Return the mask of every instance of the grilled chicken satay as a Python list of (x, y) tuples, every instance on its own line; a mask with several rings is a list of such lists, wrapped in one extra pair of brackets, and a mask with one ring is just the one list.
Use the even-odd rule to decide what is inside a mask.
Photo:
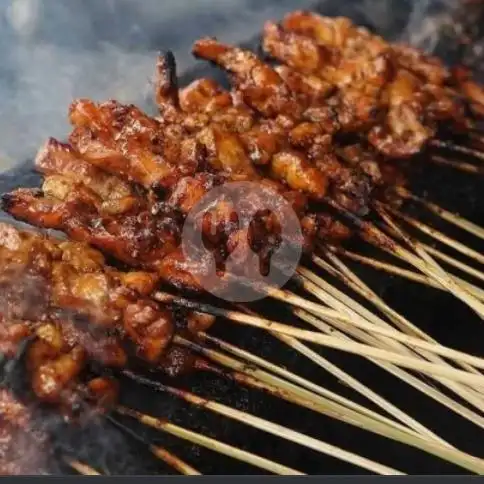
[[(320, 78), (319, 91), (322, 84), (331, 95), (324, 98), (312, 96), (309, 100), (311, 109), (318, 106), (323, 113), (325, 108), (334, 113), (332, 117), (327, 115), (328, 119), (334, 119), (330, 130), (353, 131), (360, 130), (375, 123), (380, 116), (380, 99), (382, 91), (391, 73), (391, 65), (388, 49), (383, 47), (376, 52), (374, 48), (371, 54), (366, 50), (353, 52), (351, 57), (342, 56), (335, 48), (320, 45), (312, 39), (284, 29), (271, 21), (264, 26), (263, 47), (266, 52), (292, 69), (300, 73), (301, 80), (307, 79), (304, 83), (292, 86), (307, 88), (308, 85), (315, 84), (314, 78)], [(313, 102), (319, 100), (319, 106)]]
[(69, 116), (71, 122), (75, 128), (70, 137), (71, 144), (91, 163), (99, 166), (113, 174), (121, 174), (149, 189), (164, 189), (169, 187), (181, 177), (195, 172), (201, 160), (200, 148), (195, 140), (186, 134), (181, 127), (176, 125), (164, 125), (159, 121), (146, 115), (133, 105), (123, 105), (114, 101), (101, 104), (96, 104), (88, 100), (77, 100), (71, 106)]
[[(31, 232), (23, 232), (3, 223), (0, 227), (0, 257), (2, 261), (2, 296), (9, 311), (5, 318), (28, 319), (33, 321), (32, 312), (45, 315), (46, 320), (55, 308), (65, 311), (72, 310), (76, 315), (84, 316), (102, 332), (115, 331), (133, 343), (139, 356), (151, 362), (156, 362), (171, 342), (174, 331), (173, 319), (169, 311), (156, 304), (147, 297), (154, 289), (159, 276), (142, 272), (125, 273), (106, 267), (101, 253), (81, 243), (48, 239)], [(125, 353), (114, 340), (103, 339), (102, 344), (107, 351), (98, 351), (96, 344), (90, 350), (92, 355), (99, 353), (99, 357), (108, 358), (103, 362), (116, 366), (123, 365), (126, 360)], [(32, 305), (31, 292), (37, 302)]]
[[(132, 355), (150, 366), (171, 375), (192, 369), (198, 360), (188, 352), (171, 343), (175, 331), (187, 331), (193, 335), (202, 330), (206, 330), (215, 322), (213, 317), (195, 312), (186, 312), (175, 315), (147, 297), (153, 292), (159, 277), (151, 273), (137, 272), (121, 272), (105, 265), (101, 253), (81, 243), (50, 239), (34, 233), (21, 231), (4, 223), (0, 227), (0, 245), (2, 304), (2, 330), (10, 328), (13, 324), (23, 326), (22, 337), (35, 335), (35, 340), (29, 348), (34, 389), (39, 396), (48, 401), (60, 396), (71, 380), (83, 370), (86, 361), (94, 361), (111, 368), (122, 368), (129, 364)], [(13, 351), (21, 340), (18, 329), (13, 333), (6, 333), (10, 337), (8, 346)], [(102, 388), (98, 388), (98, 395), (102, 397)], [(89, 392), (96, 389), (88, 387)]]
[(212, 38), (204, 38), (195, 42), (192, 50), (195, 56), (212, 62), (230, 73), (233, 83), (242, 94), (244, 101), (262, 115), (273, 118), (279, 115), (285, 115), (295, 119), (300, 116), (301, 108), (293, 94), (277, 73), (250, 51), (225, 45)]
[[(54, 405), (57, 411), (66, 419), (81, 417), (79, 411), (84, 402), (93, 404), (91, 411), (105, 409), (117, 399), (117, 385), (112, 379), (105, 377), (88, 377), (86, 373), (87, 364), (90, 359), (107, 365), (122, 366), (126, 359), (113, 337), (98, 335), (94, 336), (79, 328), (69, 319), (59, 319), (59, 315), (39, 314), (41, 319), (34, 321), (15, 321), (15, 325), (21, 325), (25, 328), (23, 340), (9, 339), (11, 352), (4, 354), (7, 358), (22, 359), (25, 363), (27, 390), (27, 397), (32, 393), (41, 404)], [(13, 324), (2, 314), (2, 328)], [(21, 346), (27, 340), (27, 346), (21, 350)]]
[[(332, 19), (308, 12), (295, 12), (285, 17), (280, 26), (270, 23), (266, 26), (264, 37), (264, 47), (269, 54), (305, 75), (309, 72), (329, 82), (337, 88), (337, 93), (325, 102), (330, 106), (336, 106), (335, 111), (339, 113), (338, 120), (342, 130), (375, 126), (369, 140), (386, 155), (394, 157), (406, 157), (418, 152), (435, 133), (434, 121), (446, 121), (463, 130), (468, 125), (458, 93), (444, 82), (450, 78), (442, 64), (412, 48), (388, 43), (379, 37), (340, 18)], [(301, 70), (302, 56), (302, 47), (309, 44), (313, 62), (307, 62), (305, 68)]]
[[(329, 194), (347, 208), (361, 213), (362, 208), (365, 209), (370, 190), (370, 185), (363, 172), (358, 174), (338, 160), (333, 151), (331, 135), (325, 134), (324, 123), (304, 122), (286, 127), (273, 120), (259, 120), (253, 123), (249, 131), (244, 132), (239, 128), (237, 134), (244, 144), (249, 156), (250, 161), (258, 165), (269, 165), (271, 176), (286, 183), (290, 188), (304, 192), (314, 199), (319, 200), (322, 183), (321, 174), (330, 181)], [(198, 101), (191, 104), (191, 113), (195, 111), (196, 106), (200, 106), (202, 111), (210, 104), (216, 85), (212, 80), (210, 90), (205, 90), (205, 83), (199, 84), (200, 89), (195, 92), (196, 86), (191, 88), (192, 97)], [(219, 86), (216, 90), (219, 96), (226, 94), (224, 105), (216, 110), (220, 114), (225, 109), (230, 109), (230, 94)], [(307, 87), (313, 96), (317, 90), (323, 88), (320, 84), (312, 82)], [(300, 85), (303, 81), (297, 78), (298, 74), (294, 70), (290, 74), (292, 82)], [(225, 158), (219, 155), (220, 151), (211, 149), (213, 153), (220, 158)], [(243, 157), (243, 153), (239, 146), (237, 153)], [(235, 106), (234, 95), (232, 106)]]
[[(345, 207), (358, 213), (366, 213), (367, 202), (371, 189), (370, 183), (363, 171), (358, 172), (345, 166), (336, 156), (333, 149), (332, 139), (326, 128), (328, 124), (333, 125), (331, 111), (326, 105), (322, 110), (316, 107), (308, 116), (313, 116), (312, 121), (293, 122), (285, 126), (276, 120), (266, 122), (266, 127), (279, 135), (282, 140), (272, 153), (269, 153), (271, 174), (274, 178), (282, 180), (295, 190), (303, 190), (312, 198), (317, 200), (322, 198), (314, 196), (314, 180), (319, 180), (322, 174), (326, 181), (328, 194)], [(293, 88), (300, 85), (299, 95), (307, 99), (313, 99), (319, 95), (318, 90), (324, 88), (311, 80), (305, 82), (304, 77), (292, 70), (289, 72), (285, 69), (283, 76), (288, 77)], [(235, 52), (241, 49), (232, 48)], [(320, 174), (317, 179), (314, 174)]]
[(29, 374), (31, 387), (35, 395), (41, 402), (56, 406), (65, 418), (72, 418), (84, 400), (94, 403), (101, 408), (105, 408), (115, 401), (117, 396), (117, 389), (114, 381), (107, 378), (97, 378), (85, 380), (84, 374), (89, 360), (96, 361), (108, 366), (121, 367), (126, 363), (126, 357), (115, 338), (89, 334), (89, 332), (80, 330), (69, 320), (53, 320), (37, 323), (34, 333), (35, 339), (30, 345), (26, 352), (26, 367)]
[[(131, 266), (156, 272), (173, 285), (183, 285), (197, 289), (199, 284), (190, 274), (189, 268), (183, 268), (183, 255), (179, 249), (182, 221), (178, 210), (169, 205), (158, 202), (152, 203), (145, 194), (136, 194), (136, 190), (129, 188), (129, 195), (120, 197), (117, 190), (107, 190), (103, 193), (97, 189), (103, 180), (108, 187), (126, 187), (120, 179), (106, 173), (84, 161), (74, 149), (51, 139), (41, 150), (36, 160), (36, 169), (47, 174), (41, 191), (20, 189), (3, 197), (4, 208), (16, 217), (37, 226), (64, 231), (75, 240), (87, 242)], [(85, 166), (90, 169), (90, 177), (80, 177), (77, 170), (71, 168)], [(207, 175), (206, 179), (200, 178), (199, 188), (209, 190), (211, 178)], [(191, 192), (190, 203), (197, 203), (196, 194)], [(185, 183), (188, 192), (195, 184)], [(189, 203), (186, 195), (184, 203)]]
[[(336, 88), (336, 93), (329, 99), (323, 100), (322, 104), (330, 106), (336, 114), (339, 129), (343, 131), (359, 130), (374, 127), (369, 139), (379, 149), (387, 155), (402, 156), (412, 154), (421, 149), (423, 144), (434, 132), (423, 127), (419, 120), (422, 115), (421, 103), (415, 94), (419, 83), (410, 83), (410, 73), (404, 74), (399, 72), (395, 81), (394, 63), (390, 46), (379, 39), (368, 46), (369, 35), (366, 31), (358, 32), (349, 24), (338, 19), (327, 19), (311, 13), (297, 12), (288, 15), (282, 24), (286, 29), (273, 23), (267, 23), (264, 32), (264, 48), (271, 56), (304, 74), (308, 73), (320, 77)], [(301, 69), (303, 49), (308, 49), (308, 44), (314, 54), (312, 62), (307, 62), (305, 68)], [(388, 115), (383, 111), (388, 105)], [(385, 117), (381, 126), (382, 115)], [(326, 52), (324, 58), (321, 52)]]
[[(205, 148), (209, 162), (217, 171), (221, 170), (229, 176), (231, 180), (246, 180), (257, 181), (261, 178), (254, 166), (252, 159), (257, 157), (254, 153), (264, 141), (277, 145), (277, 141), (274, 142), (275, 133), (266, 132), (265, 141), (261, 130), (246, 132), (243, 139), (236, 133), (219, 124), (212, 117), (211, 123), (201, 129), (197, 134), (197, 139)], [(321, 199), (325, 195), (326, 181), (322, 174), (310, 165), (301, 153), (286, 150), (281, 152), (275, 153), (270, 164), (270, 173), (276, 179), (285, 181), (291, 189), (300, 190), (317, 199)], [(210, 84), (212, 89), (206, 89), (206, 83), (198, 85), (198, 90), (191, 89), (192, 99), (196, 97), (196, 102), (189, 103), (192, 113), (198, 105), (197, 113), (206, 114), (214, 114), (209, 111), (214, 84)], [(162, 82), (156, 88), (157, 98), (161, 111), (164, 103), (171, 105), (176, 104), (177, 99), (173, 97), (173, 93), (178, 91), (172, 86), (168, 86), (166, 82)], [(229, 102), (230, 94), (228, 92), (222, 108), (219, 104), (215, 113), (227, 112), (226, 110), (235, 107), (233, 101)], [(159, 62), (158, 65), (163, 65), (173, 70), (176, 68), (174, 62)], [(164, 79), (170, 78), (175, 83), (176, 72), (157, 77)], [(251, 155), (246, 149), (253, 141), (255, 145)], [(219, 87), (217, 91), (219, 96), (223, 96), (223, 90)], [(180, 118), (184, 114), (180, 108)], [(254, 81), (253, 88), (259, 85)], [(165, 95), (160, 95), (165, 88)], [(266, 149), (265, 157), (269, 156)], [(277, 73), (273, 74), (278, 78)], [(227, 47), (228, 51), (232, 49)]]
[[(178, 99), (181, 112), (196, 115), (205, 115), (210, 119), (206, 121), (218, 125), (218, 119), (230, 118), (233, 122), (223, 124), (226, 130), (231, 129), (237, 133), (244, 143), (251, 161), (257, 165), (264, 165), (270, 162), (273, 177), (284, 181), (292, 190), (288, 190), (281, 184), (262, 178), (255, 178), (260, 183), (268, 186), (286, 199), (299, 217), (304, 238), (304, 251), (311, 251), (316, 238), (341, 242), (350, 236), (350, 231), (342, 224), (327, 214), (307, 214), (305, 197), (297, 191), (310, 194), (317, 189), (320, 178), (313, 170), (306, 171), (307, 162), (300, 153), (292, 149), (282, 149), (288, 142), (294, 146), (307, 150), (313, 158), (319, 157), (323, 151), (325, 156), (319, 162), (326, 165), (322, 169), (340, 182), (346, 177), (346, 193), (341, 195), (336, 194), (337, 199), (342, 205), (358, 210), (354, 203), (366, 204), (367, 189), (364, 184), (358, 191), (354, 189), (357, 185), (348, 182), (351, 177), (327, 150), (325, 146), (332, 141), (326, 136), (320, 136), (321, 131), (314, 132), (315, 125), (310, 123), (302, 123), (289, 131), (289, 137), (286, 129), (270, 120), (257, 119), (257, 114), (250, 110), (239, 98), (236, 93), (226, 91), (213, 80), (202, 79), (194, 82), (174, 97), (172, 88), (166, 89), (165, 96), (160, 96), (166, 83), (162, 83), (162, 87), (156, 87), (156, 98), (163, 103), (163, 98), (167, 98), (166, 104), (170, 106), (177, 105)], [(251, 112), (254, 119), (252, 123), (238, 122), (241, 112), (245, 121), (247, 112)], [(212, 154), (222, 160), (228, 156), (211, 147)], [(174, 62), (159, 62), (158, 65), (164, 65), (175, 71), (176, 67)], [(160, 76), (164, 79), (170, 79), (176, 83), (177, 75), (173, 73)], [(235, 233), (230, 236), (236, 240), (239, 235)], [(255, 207), (258, 200), (253, 201)], [(227, 243), (230, 247), (230, 237)], [(241, 154), (240, 148), (236, 151)]]
[(469, 70), (463, 67), (458, 67), (453, 70), (452, 75), (452, 83), (456, 85), (459, 90), (463, 93), (467, 100), (473, 114), (480, 118), (484, 116), (484, 87), (471, 78), (472, 76)]

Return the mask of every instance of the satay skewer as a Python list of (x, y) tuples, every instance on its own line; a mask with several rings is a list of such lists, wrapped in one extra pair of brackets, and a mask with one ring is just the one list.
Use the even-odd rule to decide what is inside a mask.
[(448, 150), (474, 158), (480, 161), (484, 161), (484, 152), (470, 148), (466, 146), (460, 145), (450, 142), (439, 140), (432, 140), (428, 143), (433, 147), (445, 150)]
[[(407, 372), (396, 366), (380, 362), (374, 359), (369, 359), (375, 364), (435, 401), (449, 409), (473, 424), (477, 425), (484, 429), (484, 418), (460, 403), (453, 400), (441, 391), (419, 379)], [(370, 400), (374, 402), (391, 414), (392, 410), (391, 405), (358, 381), (301, 342), (291, 337), (272, 331), (272, 335), (295, 350), (326, 371), (330, 373), (350, 387)], [(245, 352), (225, 343), (222, 347), (231, 351), (237, 356), (245, 356)], [(325, 333), (346, 340), (348, 337), (332, 328)], [(258, 315), (244, 306), (242, 309), (247, 313), (253, 316)], [(213, 341), (213, 337), (207, 336), (209, 341)], [(307, 314), (303, 312), (303, 317)], [(252, 361), (253, 356), (249, 358)]]
[(131, 438), (145, 446), (155, 457), (169, 466), (182, 475), (193, 476), (201, 475), (201, 472), (196, 469), (191, 465), (186, 462), (164, 447), (159, 445), (152, 444), (139, 434), (115, 419), (111, 415), (107, 415), (105, 418), (113, 425)]
[(253, 415), (204, 398), (200, 397), (195, 394), (151, 380), (145, 377), (128, 372), (124, 372), (125, 376), (137, 382), (150, 387), (154, 390), (172, 395), (196, 406), (206, 409), (223, 416), (240, 422), (266, 432), (293, 442), (321, 453), (326, 454), (379, 474), (389, 475), (402, 474), (401, 472), (352, 453), (296, 431)]
[(470, 163), (464, 162), (434, 154), (429, 154), (428, 160), (433, 163), (444, 166), (447, 166), (460, 171), (467, 173), (478, 175), (484, 174), (484, 168)]
[(429, 236), (466, 256), (472, 260), (479, 262), (480, 264), (484, 264), (484, 257), (481, 253), (476, 251), (447, 235), (406, 214), (403, 213), (399, 210), (387, 205), (385, 208), (397, 217)]
[[(358, 262), (367, 266), (386, 273), (403, 278), (412, 282), (414, 282), (436, 289), (443, 291), (446, 291), (446, 289), (430, 278), (424, 275), (402, 267), (398, 266), (376, 259), (356, 253), (350, 250), (334, 246), (329, 246), (329, 250), (333, 252), (341, 255), (353, 261)], [(454, 277), (459, 283), (462, 286), (481, 300), (484, 301), (484, 290), (481, 289), (454, 275)]]
[[(277, 332), (313, 343), (360, 355), (374, 357), (385, 361), (389, 361), (407, 368), (423, 372), (430, 375), (436, 375), (479, 386), (483, 385), (483, 380), (481, 376), (423, 361), (417, 358), (405, 356), (399, 353), (382, 350), (372, 347), (355, 343), (345, 345), (333, 338), (325, 336), (313, 331), (303, 330), (296, 327), (280, 323), (263, 318), (257, 318), (234, 311), (218, 308), (205, 303), (200, 303), (166, 293), (156, 292), (153, 297), (160, 302), (168, 302), (173, 304), (218, 316), (224, 317), (234, 322)], [(482, 364), (479, 358), (466, 354), (458, 355), (459, 360), (471, 363), (475, 366), (484, 368), (484, 361)], [(443, 353), (456, 355), (460, 352), (446, 348), (433, 348), (438, 355)], [(431, 349), (425, 342), (416, 339), (414, 345)]]
[(434, 203), (416, 195), (404, 187), (396, 187), (395, 189), (398, 194), (406, 199), (417, 203), (425, 208), (432, 213), (458, 227), (479, 238), (484, 239), (484, 228), (458, 214), (452, 212)]
[[(204, 333), (199, 333), (199, 338), (214, 345), (218, 348), (258, 366), (319, 395), (327, 397), (352, 409), (374, 418), (391, 424), (392, 420), (382, 420), (380, 415), (361, 406), (283, 368), (227, 342)], [(389, 415), (402, 422), (408, 424), (412, 419), (399, 409), (366, 386), (299, 341), (289, 337), (272, 332), (273, 336), (308, 358), (314, 363), (357, 392), (370, 401), (376, 404)], [(256, 315), (246, 307), (242, 308), (249, 314)]]
[[(222, 366), (231, 368), (234, 372), (230, 373), (237, 382), (267, 391), (272, 394), (280, 396), (285, 399), (326, 415), (331, 415), (330, 407), (328, 404), (328, 400), (318, 397), (313, 393), (285, 381), (280, 378), (260, 369), (248, 367), (245, 363), (228, 356), (224, 354), (201, 346), (196, 343), (178, 338), (178, 341), (185, 346), (207, 357)], [(355, 410), (372, 418), (376, 418), (386, 425), (390, 425), (401, 430), (425, 437), (431, 440), (439, 442), (443, 445), (450, 445), (421, 424), (402, 413), (399, 416), (408, 427), (401, 425), (382, 417), (370, 414), (364, 409), (356, 407)], [(348, 406), (348, 414), (344, 417), (343, 421), (347, 418), (351, 420), (350, 413), (352, 410)], [(333, 414), (332, 418), (338, 418), (338, 414)]]
[[(342, 272), (334, 271), (324, 260), (318, 260), (318, 265), (334, 276), (339, 278), (347, 285), (386, 314), (392, 322), (406, 334), (415, 335), (429, 342), (436, 341), (420, 330), (413, 325), (405, 318), (394, 310), (390, 308), (351, 271), (340, 261), (331, 254), (326, 255), (336, 266)], [(456, 393), (459, 397), (463, 398), (474, 406), (479, 410), (482, 408), (482, 396), (475, 393), (474, 389), (463, 385), (459, 385), (445, 380), (439, 380), (446, 386)], [(301, 271), (303, 275), (316, 285), (326, 289), (326, 285), (324, 280), (308, 271)], [(418, 354), (430, 361), (450, 366), (445, 360), (434, 354), (418, 350)], [(371, 317), (372, 322), (378, 326), (391, 327), (387, 322), (377, 317)], [(466, 363), (461, 363), (460, 366), (471, 373), (482, 374), (477, 369)], [(386, 338), (376, 337), (387, 347), (394, 349), (396, 345), (391, 341)], [(354, 310), (361, 312), (359, 305), (355, 304)], [(316, 287), (312, 292), (318, 297), (318, 291)], [(404, 353), (408, 354), (412, 354), (406, 346)], [(342, 325), (338, 323), (339, 329), (345, 330)], [(417, 351), (414, 347), (412, 351)], [(374, 332), (372, 336), (376, 336)]]
[(115, 411), (121, 415), (131, 417), (137, 420), (142, 424), (156, 429), (213, 451), (230, 457), (249, 464), (257, 468), (279, 475), (304, 475), (304, 473), (291, 468), (268, 459), (233, 446), (216, 439), (201, 434), (162, 419), (158, 419), (135, 410), (124, 406), (118, 406)]
[[(125, 371), (125, 376), (148, 386), (157, 391), (172, 395), (194, 405), (224, 416), (247, 424), (278, 436), (284, 436), (304, 446), (348, 461), (365, 468), (371, 467), (371, 471), (385, 474), (389, 473), (393, 474), (401, 472), (370, 461), (366, 459), (349, 454), (338, 449), (336, 453), (334, 447), (323, 443), (311, 437), (304, 436), (295, 431), (282, 427), (274, 422), (264, 421), (248, 413), (233, 409), (224, 405), (174, 387), (169, 386)], [(443, 458), (477, 473), (484, 473), (484, 463), (479, 459), (459, 451), (429, 442), (423, 439), (408, 438), (408, 434), (402, 433), (401, 438), (410, 440), (409, 444)]]
[(102, 474), (97, 471), (91, 466), (76, 459), (65, 457), (63, 459), (67, 465), (73, 469), (79, 474), (87, 476), (98, 476)]

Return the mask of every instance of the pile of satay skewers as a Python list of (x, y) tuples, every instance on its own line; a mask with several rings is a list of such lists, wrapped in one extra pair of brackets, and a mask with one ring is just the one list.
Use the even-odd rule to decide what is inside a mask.
[[(375, 473), (391, 474), (403, 472), (287, 428), (174, 387), (165, 380), (195, 370), (217, 374), (300, 406), (416, 448), (479, 474), (484, 471), (484, 461), (458, 449), (313, 350), (316, 345), (362, 356), (474, 424), (483, 428), (484, 359), (441, 345), (388, 305), (339, 256), (358, 260), (449, 292), (483, 318), (484, 294), (479, 286), (442, 268), (442, 261), (482, 282), (482, 272), (421, 241), (403, 222), (482, 264), (483, 255), (405, 213), (405, 202), (417, 202), (437, 215), (482, 239), (483, 228), (414, 195), (406, 184), (416, 165), (430, 161), (479, 174), (484, 156), (478, 148), (483, 142), (478, 126), (484, 104), (483, 92), (466, 71), (448, 71), (441, 62), (412, 48), (389, 43), (343, 18), (330, 19), (308, 12), (292, 12), (279, 24), (268, 22), (263, 30), (263, 50), (280, 64), (275, 67), (249, 51), (206, 38), (195, 43), (194, 54), (223, 68), (230, 74), (231, 91), (206, 78), (179, 89), (174, 56), (168, 52), (158, 57), (155, 96), (160, 115), (152, 118), (134, 106), (113, 101), (98, 103), (85, 99), (74, 101), (68, 114), (73, 127), (67, 144), (50, 138), (38, 153), (34, 167), (45, 177), (41, 189), (19, 189), (3, 195), (3, 209), (17, 219), (42, 228), (65, 232), (71, 242), (20, 230), (4, 223), (0, 228), (2, 303), (1, 347), (6, 359), (15, 357), (20, 345), (29, 340), (23, 355), (32, 395), (70, 420), (77, 420), (76, 409), (86, 404), (101, 418), (116, 419), (119, 414), (278, 474), (300, 473), (286, 466), (116, 404), (117, 377), (126, 378), (321, 453), (330, 455)], [(280, 246), (283, 221), (262, 209), (245, 225), (236, 217), (237, 207), (222, 199), (196, 220), (209, 256), (194, 267), (181, 246), (185, 221), (206, 195), (233, 182), (251, 182), (268, 189), (298, 216), (302, 237), (290, 242), (302, 246), (304, 257), (292, 279), (296, 291), (264, 284), (255, 287), (261, 295), (284, 302), (295, 318), (288, 325), (257, 314), (248, 304), (230, 308), (205, 301), (211, 284), (204, 271), (215, 260), (217, 284), (230, 286), (231, 279), (246, 276), (248, 256), (256, 252), (263, 272)], [(384, 413), (373, 411), (238, 347), (207, 334), (217, 316), (236, 323), (263, 329), (376, 404)], [(408, 263), (414, 270), (372, 260), (346, 249), (349, 240), (358, 238)], [(197, 471), (164, 449), (151, 445), (154, 454), (187, 474)], [(29, 432), (24, 409), (5, 419), (5, 431)], [(252, 208), (262, 206), (258, 191), (245, 193), (245, 203)], [(349, 296), (346, 288), (373, 305), (376, 312)], [(22, 407), (6, 390), (5, 405)], [(328, 282), (328, 274), (346, 287), (345, 291)], [(83, 464), (70, 461), (80, 471)], [(459, 143), (449, 142), (450, 133)]]

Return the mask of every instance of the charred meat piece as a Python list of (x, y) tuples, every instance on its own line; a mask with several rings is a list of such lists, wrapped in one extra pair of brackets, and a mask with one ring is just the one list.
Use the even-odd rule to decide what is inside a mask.
[(196, 57), (211, 61), (229, 73), (236, 87), (241, 92), (246, 103), (264, 116), (273, 117), (282, 114), (292, 117), (298, 117), (300, 107), (291, 91), (274, 69), (262, 61), (250, 51), (223, 44), (212, 38), (204, 38), (196, 42), (193, 47), (193, 52)]
[[(6, 321), (11, 316), (37, 321), (43, 318), (47, 322), (56, 316), (55, 310), (59, 310), (88, 318), (89, 323), (93, 323), (102, 336), (97, 341), (88, 333), (79, 332), (67, 321), (54, 325), (44, 327), (42, 335), (50, 335), (49, 347), (63, 354), (61, 359), (53, 361), (50, 371), (55, 372), (58, 364), (64, 369), (59, 370), (67, 375), (78, 367), (85, 355), (111, 366), (122, 366), (127, 360), (119, 342), (126, 336), (134, 345), (139, 357), (155, 363), (172, 340), (174, 328), (170, 312), (146, 298), (154, 289), (160, 277), (149, 273), (122, 273), (105, 265), (101, 253), (80, 243), (49, 239), (33, 233), (20, 231), (3, 223), (0, 228), (0, 258), (2, 262), (1, 272), (5, 289), (2, 293), (6, 300), (4, 306), (9, 312), (2, 315)], [(70, 344), (62, 346), (63, 338), (55, 336), (55, 329), (60, 325)], [(21, 294), (12, 289), (26, 283), (26, 276), (40, 274), (37, 278), (32, 278)], [(34, 299), (39, 292), (43, 294), (42, 305), (36, 304)], [(113, 330), (121, 340), (111, 339), (107, 337)], [(8, 273), (10, 282), (5, 279)]]
[(85, 99), (75, 101), (70, 107), (70, 119), (75, 128), (70, 137), (71, 144), (82, 154), (83, 158), (109, 172), (140, 184), (146, 188), (167, 188), (182, 176), (194, 173), (201, 161), (201, 153), (196, 141), (185, 133), (181, 127), (174, 125), (167, 126), (143, 113), (136, 107), (122, 105), (114, 101), (98, 104)]

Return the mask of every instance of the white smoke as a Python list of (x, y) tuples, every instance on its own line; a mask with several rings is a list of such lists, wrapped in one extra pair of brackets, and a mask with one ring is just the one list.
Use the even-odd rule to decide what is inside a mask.
[(91, 97), (98, 100), (114, 98), (144, 106), (150, 90), (149, 81), (152, 75), (157, 51), (169, 48), (175, 52), (180, 72), (195, 63), (190, 53), (192, 42), (202, 35), (216, 35), (228, 42), (240, 42), (256, 34), (266, 19), (280, 16), (291, 8), (309, 6), (313, 2), (257, 2), (253, 0), (176, 0), (169, 1), (142, 0), (1, 0), (0, 5), (0, 151), (0, 171), (4, 170), (34, 155), (39, 145), (49, 136), (64, 137), (68, 131), (66, 116), (68, 105), (75, 97)]
[(405, 22), (397, 26), (400, 32), (404, 31), (405, 39), (432, 49), (434, 26), (430, 28), (425, 24), (428, 13), (437, 7), (445, 6), (457, 0), (288, 0), (91, 0), (1, 0), (0, 5), (0, 139), (0, 172), (31, 157), (48, 135), (63, 138), (69, 131), (66, 119), (67, 108), (74, 97), (89, 97), (99, 100), (114, 98), (146, 107), (150, 92), (149, 81), (152, 75), (156, 55), (159, 50), (170, 49), (174, 51), (181, 72), (196, 64), (190, 53), (192, 42), (198, 37), (208, 35), (217, 36), (224, 41), (236, 43), (249, 39), (258, 33), (266, 19), (280, 17), (289, 10), (319, 6), (321, 12), (330, 15), (358, 16), (375, 28), (392, 33), (392, 19), (397, 11), (408, 11), (409, 4), (413, 12), (405, 29), (401, 29)]

